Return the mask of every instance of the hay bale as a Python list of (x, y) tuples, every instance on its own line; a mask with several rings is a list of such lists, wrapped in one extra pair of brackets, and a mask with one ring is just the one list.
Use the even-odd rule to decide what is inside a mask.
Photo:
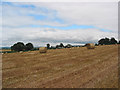
[(23, 53), (23, 51), (18, 52), (21, 53)]
[(47, 51), (47, 47), (40, 47), (39, 50), (40, 53), (46, 53)]
[(87, 43), (86, 45), (87, 49), (94, 49), (95, 47), (94, 43)]

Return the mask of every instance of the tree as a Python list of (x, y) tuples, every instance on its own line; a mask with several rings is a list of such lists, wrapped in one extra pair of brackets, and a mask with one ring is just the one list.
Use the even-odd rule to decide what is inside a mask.
[(99, 40), (98, 43), (100, 45), (104, 45), (105, 39), (103, 38)]
[(60, 46), (61, 45), (56, 45), (56, 48), (59, 48)]
[(120, 41), (117, 43), (120, 44)]
[(95, 42), (95, 46), (98, 46), (97, 42), (96, 44)]
[(23, 42), (17, 42), (19, 43), (15, 43), (12, 47), (11, 45), (11, 50), (14, 51), (19, 51), (32, 50), (34, 48), (32, 43), (27, 43), (25, 46)]
[(60, 43), (60, 47), (64, 47), (63, 43)]
[(106, 38), (105, 39), (103, 38), (99, 40), (98, 43), (98, 44), (103, 45), (108, 45), (113, 44), (117, 44), (117, 40), (116, 42), (115, 38), (110, 38), (112, 39)]
[(73, 46), (70, 44), (68, 44), (64, 47), (67, 48), (71, 48)]
[(15, 43), (12, 47), (11, 45), (11, 50), (16, 51), (24, 51), (25, 50), (25, 46), (24, 43), (20, 42), (17, 42), (19, 43)]
[(104, 42), (105, 45), (109, 45), (110, 43), (110, 42), (109, 38), (105, 38), (104, 41)]
[(32, 43), (27, 43), (25, 47), (27, 51), (28, 50), (32, 50), (34, 48)]
[(110, 43), (113, 44), (117, 44), (117, 40), (116, 42), (115, 38), (111, 38)]
[(50, 49), (50, 44), (48, 42), (47, 47), (47, 49)]
[(51, 46), (50, 49), (56, 49), (56, 47), (55, 46)]

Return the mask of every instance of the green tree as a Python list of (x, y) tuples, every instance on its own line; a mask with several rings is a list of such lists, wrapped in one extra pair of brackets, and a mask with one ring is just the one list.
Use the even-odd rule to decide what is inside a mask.
[(110, 42), (109, 38), (105, 38), (104, 41), (105, 46), (106, 45), (110, 45)]
[(48, 42), (47, 47), (47, 49), (50, 49), (50, 44)]
[(95, 46), (98, 46), (97, 42), (96, 44), (95, 42)]
[(68, 44), (64, 47), (67, 48), (71, 48), (73, 46), (70, 44)]
[(56, 48), (59, 48), (60, 46), (61, 45), (56, 45)]
[(64, 47), (63, 43), (60, 43), (60, 47)]
[(98, 43), (100, 45), (104, 45), (105, 39), (103, 38), (99, 40)]
[(120, 41), (117, 43), (120, 44)]
[(113, 44), (117, 44), (117, 40), (114, 39), (116, 38), (110, 38), (112, 39), (107, 38), (103, 38), (99, 40), (98, 43), (100, 45), (108, 45)]
[(19, 43), (15, 43), (12, 47), (11, 45), (11, 50), (14, 51), (24, 51), (25, 50), (25, 46), (24, 43), (20, 42), (17, 42)]
[(117, 40), (114, 39), (116, 38), (111, 38), (110, 43), (113, 44), (117, 44)]
[(27, 49), (25, 50), (32, 50), (34, 48), (32, 43), (27, 43), (25, 48)]

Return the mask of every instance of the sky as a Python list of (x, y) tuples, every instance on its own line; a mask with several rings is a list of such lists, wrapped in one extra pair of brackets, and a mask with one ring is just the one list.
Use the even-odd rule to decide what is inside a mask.
[(116, 2), (76, 2), (72, 1), (74, 2), (2, 2), (2, 4), (0, 4), (0, 9), (2, 6), (2, 14), (0, 18), (1, 20), (2, 18), (2, 24), (0, 21), (0, 26), (2, 26), (2, 31), (0, 31), (0, 35), (2, 32), (2, 45), (0, 45), (1, 46), (12, 46), (14, 43), (19, 42), (24, 42), (25, 44), (29, 42), (33, 43), (34, 46), (46, 46), (47, 42), (54, 46), (55, 45), (60, 43), (67, 44), (78, 45), (88, 43), (97, 43), (98, 40), (105, 37), (111, 38), (112, 37), (118, 39), (118, 3)]

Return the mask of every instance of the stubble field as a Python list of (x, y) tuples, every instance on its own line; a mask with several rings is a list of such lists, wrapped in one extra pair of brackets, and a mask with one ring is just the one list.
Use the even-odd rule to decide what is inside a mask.
[(3, 88), (53, 88), (117, 88), (118, 86), (118, 46), (116, 45), (107, 45), (105, 46), (98, 46), (94, 49), (88, 50), (86, 47), (74, 48), (69, 49), (69, 48), (64, 49), (48, 50), (47, 53), (40, 54), (39, 51), (32, 51), (20, 53), (13, 53), (3, 54), (2, 57), (2, 83)]

